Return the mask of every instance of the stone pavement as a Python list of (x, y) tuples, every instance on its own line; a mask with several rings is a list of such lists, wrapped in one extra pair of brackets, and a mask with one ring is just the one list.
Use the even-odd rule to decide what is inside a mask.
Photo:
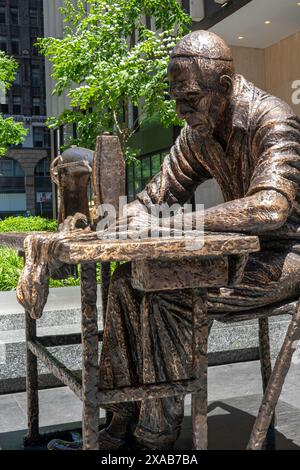
[[(261, 398), (260, 366), (258, 362), (250, 362), (209, 368), (208, 384), (210, 406), (209, 423), (209, 448), (214, 449), (244, 449), (248, 439)], [(277, 411), (277, 425), (276, 440), (278, 449), (300, 449), (300, 364), (292, 366), (285, 385)], [(66, 387), (40, 391), (40, 408), (41, 424), (44, 432), (56, 429), (75, 429), (80, 427), (81, 413), (81, 404), (78, 398)], [(22, 439), (26, 431), (26, 397), (25, 392), (0, 396), (0, 449), (22, 449)], [(187, 449), (191, 446), (190, 397), (186, 397), (185, 417), (182, 433), (177, 445), (178, 449)]]

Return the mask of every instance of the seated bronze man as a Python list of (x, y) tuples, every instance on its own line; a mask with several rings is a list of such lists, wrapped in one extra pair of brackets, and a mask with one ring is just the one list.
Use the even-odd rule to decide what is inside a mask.
[[(242, 76), (235, 74), (231, 51), (222, 39), (209, 31), (196, 31), (184, 37), (173, 50), (168, 69), (171, 97), (176, 100), (177, 114), (187, 122), (179, 137), (162, 164), (160, 171), (129, 206), (131, 229), (147, 219), (144, 214), (152, 205), (184, 203), (192, 196), (198, 185), (214, 177), (221, 187), (225, 202), (204, 212), (205, 231), (242, 232), (260, 235), (261, 252), (251, 255), (246, 266), (242, 282), (238, 287), (208, 290), (208, 311), (229, 312), (249, 310), (299, 296), (300, 288), (300, 260), (294, 249), (298, 236), (300, 208), (298, 204), (300, 173), (300, 121), (286, 104), (256, 87)], [(151, 294), (149, 322), (149, 351), (141, 350), (140, 306), (142, 294), (131, 286), (130, 264), (123, 264), (115, 272), (111, 282), (99, 375), (100, 387), (108, 389), (140, 384), (143, 380), (143, 360), (148, 360), (148, 367), (152, 372), (151, 383), (189, 378), (191, 374), (191, 299), (187, 292), (176, 291)], [(153, 449), (172, 448), (180, 432), (184, 409), (184, 396), (113, 405), (107, 408), (114, 414), (110, 426), (99, 434), (100, 448), (114, 449), (125, 445), (129, 436), (140, 447)], [(192, 215), (194, 222), (200, 217), (195, 211)]]

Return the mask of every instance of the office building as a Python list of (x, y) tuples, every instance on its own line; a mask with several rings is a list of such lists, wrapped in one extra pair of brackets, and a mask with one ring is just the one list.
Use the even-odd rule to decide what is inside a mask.
[(34, 45), (37, 38), (43, 36), (43, 0), (0, 0), (0, 49), (15, 57), (19, 65), (15, 80), (11, 88), (6, 95), (1, 97), (1, 111), (4, 117), (12, 116), (17, 122), (22, 122), (28, 133), (23, 144), (9, 149), (5, 157), (0, 159), (0, 216), (23, 214), (27, 211), (33, 214), (52, 216), (52, 186), (49, 174), (50, 150), (49, 132), (46, 126), (45, 71), (44, 59)]

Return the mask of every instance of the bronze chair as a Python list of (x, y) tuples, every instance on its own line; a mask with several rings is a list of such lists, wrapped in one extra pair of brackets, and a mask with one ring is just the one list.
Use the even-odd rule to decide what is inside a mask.
[[(249, 320), (258, 319), (259, 325), (259, 346), (263, 391), (263, 398), (250, 438), (248, 445), (248, 450), (261, 450), (265, 444), (268, 450), (275, 449), (275, 434), (274, 429), (276, 420), (275, 413), (275, 409), (279, 399), (285, 379), (289, 371), (294, 353), (300, 340), (300, 306), (298, 298), (293, 300), (282, 302), (269, 306), (246, 312), (215, 315), (214, 319), (224, 323), (235, 323)], [(274, 370), (272, 370), (269, 333), (269, 317), (291, 314), (292, 318), (279, 353), (275, 362)]]

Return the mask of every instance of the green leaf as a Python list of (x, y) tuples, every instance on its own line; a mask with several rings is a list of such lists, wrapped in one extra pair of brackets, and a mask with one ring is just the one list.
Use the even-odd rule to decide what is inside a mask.
[[(23, 141), (25, 136), (27, 132), (21, 123), (17, 123), (11, 118), (4, 118), (0, 113), (0, 157), (4, 155), (9, 147), (12, 145), (18, 145)], [(13, 81), (14, 81), (15, 75), (18, 65), (14, 58), (7, 55), (2, 51), (0, 51), (0, 91), (3, 98), (6, 92), (10, 88)]]

